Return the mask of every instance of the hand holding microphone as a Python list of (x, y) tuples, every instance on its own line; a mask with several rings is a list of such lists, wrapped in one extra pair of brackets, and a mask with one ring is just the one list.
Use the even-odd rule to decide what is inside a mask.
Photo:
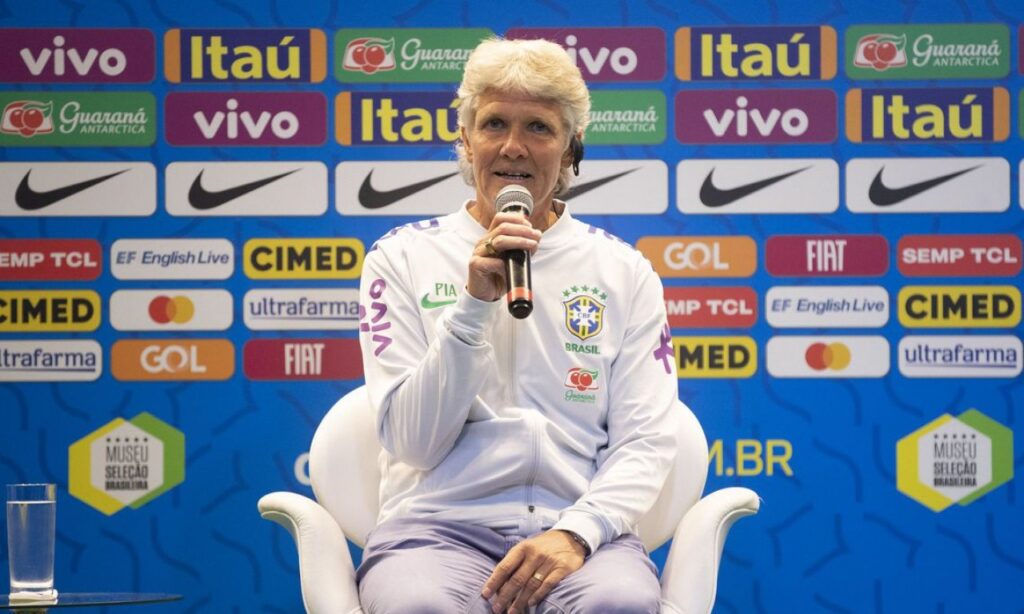
[(530, 264), (530, 252), (535, 251), (540, 235), (527, 221), (533, 211), (533, 200), (529, 191), (518, 185), (509, 185), (500, 190), (495, 201), (495, 215), (486, 236), (478, 245), (470, 265), (470, 278), (467, 284), (469, 292), (478, 299), (492, 301), (505, 294), (510, 314), (519, 319), (527, 317), (532, 311), (532, 298)]
[[(509, 314), (518, 319), (523, 319), (529, 316), (533, 309), (530, 252), (520, 249), (510, 249), (501, 253), (505, 266), (506, 298)], [(533, 210), (533, 198), (528, 190), (518, 185), (509, 185), (500, 190), (495, 202), (496, 210), (500, 213), (520, 213), (529, 218)]]

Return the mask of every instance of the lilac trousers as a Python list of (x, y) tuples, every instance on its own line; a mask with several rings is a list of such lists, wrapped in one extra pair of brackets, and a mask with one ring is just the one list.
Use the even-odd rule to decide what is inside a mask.
[[(361, 603), (365, 614), (489, 614), (491, 606), (479, 593), (497, 564), (511, 548), (525, 538), (517, 535), (507, 536), (487, 528), (455, 522), (419, 519), (399, 519), (384, 523), (371, 531), (357, 575)], [(580, 569), (563, 579), (536, 608), (537, 614), (646, 614), (659, 612), (660, 588), (655, 568), (639, 539), (632, 535), (625, 535), (600, 547)]]

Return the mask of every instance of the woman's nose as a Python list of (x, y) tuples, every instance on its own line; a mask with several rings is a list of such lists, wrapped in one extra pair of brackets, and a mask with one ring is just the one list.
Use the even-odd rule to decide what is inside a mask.
[(518, 130), (510, 130), (507, 135), (501, 149), (501, 155), (511, 158), (521, 158), (527, 155), (525, 144)]

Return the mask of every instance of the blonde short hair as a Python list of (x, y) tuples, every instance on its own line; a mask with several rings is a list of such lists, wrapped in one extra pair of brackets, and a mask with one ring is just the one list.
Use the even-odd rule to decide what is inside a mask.
[[(570, 137), (580, 133), (581, 138), (589, 121), (590, 103), (589, 92), (580, 72), (565, 50), (558, 44), (545, 40), (510, 40), (494, 38), (481, 42), (471, 54), (466, 62), (462, 81), (458, 90), (458, 125), (468, 131), (473, 127), (480, 96), (488, 92), (509, 92), (554, 102), (562, 109), (563, 126)], [(460, 172), (468, 185), (474, 185), (471, 163), (467, 159), (464, 147), (460, 139), (455, 146)], [(555, 189), (555, 195), (564, 194), (568, 189), (571, 177), (570, 168), (561, 168)]]

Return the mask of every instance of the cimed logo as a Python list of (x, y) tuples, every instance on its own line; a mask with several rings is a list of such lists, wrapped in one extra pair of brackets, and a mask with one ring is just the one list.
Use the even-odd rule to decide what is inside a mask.
[(565, 313), (565, 321), (567, 329), (575, 336), (581, 340), (585, 340), (600, 333), (603, 328), (603, 317), (605, 305), (597, 299), (606, 300), (608, 295), (596, 287), (586, 286), (573, 286), (562, 293), (568, 299), (562, 302)]
[(891, 68), (897, 68), (906, 66), (907, 60), (905, 49), (907, 40), (905, 34), (898, 37), (890, 34), (872, 34), (860, 38), (857, 44), (854, 59), (854, 65), (863, 68), (872, 68), (880, 73)]
[(6, 105), (0, 118), (0, 132), (7, 134), (19, 134), (23, 137), (29, 138), (37, 134), (53, 133), (52, 112), (53, 105), (52, 101), (44, 103), (37, 101), (15, 101)]
[(342, 66), (344, 70), (362, 72), (368, 74), (372, 74), (379, 71), (387, 71), (394, 70), (396, 65), (394, 54), (395, 39), (385, 39), (370, 37), (364, 37), (351, 40), (346, 47)]

